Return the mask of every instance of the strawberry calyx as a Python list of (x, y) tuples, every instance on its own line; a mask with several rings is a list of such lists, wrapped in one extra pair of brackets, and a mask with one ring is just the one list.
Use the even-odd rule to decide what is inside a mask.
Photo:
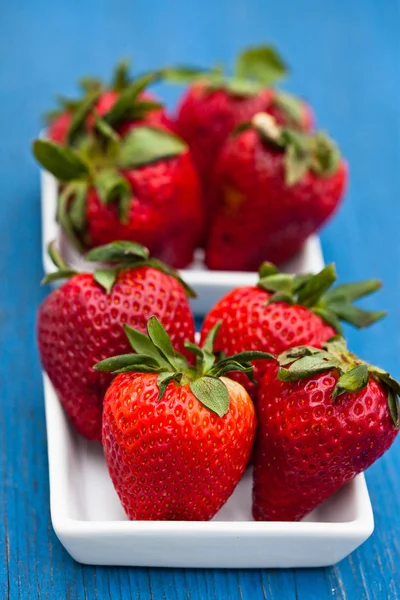
[(400, 422), (400, 404), (399, 400), (400, 390), (400, 383), (391, 376), (388, 372), (364, 362), (348, 350), (344, 338), (336, 336), (322, 345), (322, 349), (305, 346), (290, 349), (277, 357), (279, 365), (278, 376), (279, 381), (289, 382), (296, 381), (334, 369), (340, 374), (333, 391), (332, 398), (335, 402), (339, 396), (346, 392), (353, 393), (359, 392), (367, 386), (370, 376), (384, 385), (387, 390), (387, 398), (390, 414), (394, 425), (398, 429)]
[(287, 74), (288, 68), (282, 58), (273, 46), (261, 45), (244, 49), (238, 56), (235, 63), (234, 74), (231, 76), (226, 74), (223, 69), (219, 66), (209, 70), (204, 70), (188, 67), (165, 68), (161, 71), (163, 78), (174, 83), (193, 83), (198, 81), (205, 85), (210, 92), (220, 89), (225, 90), (234, 96), (254, 96), (264, 89), (273, 85)]
[[(149, 250), (144, 246), (138, 243), (127, 241), (116, 241), (105, 245), (97, 247), (91, 250), (84, 256), (85, 260), (95, 263), (97, 263), (93, 271), (93, 277), (98, 284), (108, 293), (110, 293), (119, 273), (124, 270), (145, 267), (150, 267), (175, 278), (183, 287), (188, 297), (195, 298), (196, 294), (192, 288), (182, 279), (177, 271), (156, 258), (150, 257)], [(48, 252), (50, 257), (57, 270), (45, 276), (41, 283), (45, 284), (61, 279), (67, 279), (80, 273), (64, 262), (53, 240), (49, 245)]]
[(123, 171), (139, 168), (163, 160), (170, 159), (181, 154), (187, 150), (187, 145), (176, 135), (160, 129), (147, 126), (137, 126), (121, 139), (105, 119), (93, 112), (97, 129), (101, 133), (101, 137), (85, 136), (77, 146), (73, 148), (42, 139), (34, 140), (33, 145), (33, 154), (40, 164), (57, 178), (62, 185), (58, 200), (57, 219), (73, 245), (81, 252), (90, 242), (87, 235), (86, 206), (87, 198), (90, 187), (95, 189), (101, 202), (105, 205), (117, 204), (120, 223), (128, 223), (130, 214), (132, 195), (131, 186)]
[(271, 101), (271, 106), (279, 109), (284, 114), (287, 126), (297, 128), (302, 125), (303, 121), (304, 106), (302, 100), (295, 95), (280, 91), (275, 91), (274, 95)]
[(109, 125), (116, 127), (126, 121), (143, 119), (149, 111), (163, 108), (161, 103), (142, 99), (140, 96), (150, 84), (160, 79), (161, 75), (159, 71), (144, 74), (134, 78), (129, 74), (129, 60), (123, 59), (116, 66), (111, 83), (107, 86), (100, 79), (89, 77), (84, 77), (79, 80), (79, 86), (82, 92), (81, 98), (72, 100), (62, 97), (58, 97), (59, 109), (49, 112), (45, 117), (47, 123), (51, 123), (55, 118), (66, 112), (72, 116), (67, 135), (67, 144), (74, 145), (85, 132), (86, 119), (95, 107), (102, 94), (113, 93), (117, 94), (117, 99), (110, 109), (102, 116)]
[(310, 171), (320, 177), (329, 177), (336, 173), (341, 161), (341, 154), (338, 147), (332, 139), (323, 131), (315, 132), (304, 132), (292, 127), (279, 125), (273, 116), (266, 113), (257, 113), (250, 122), (244, 122), (235, 129), (236, 134), (248, 129), (255, 129), (263, 143), (284, 154), (285, 184), (291, 187), (302, 180), (306, 173)]
[(224, 374), (234, 371), (241, 371), (251, 378), (253, 373), (253, 368), (250, 361), (276, 358), (271, 354), (257, 351), (243, 352), (227, 357), (217, 358), (213, 351), (214, 341), (222, 322), (217, 323), (210, 331), (204, 343), (201, 347), (189, 341), (185, 341), (185, 348), (196, 356), (196, 362), (194, 366), (190, 365), (185, 357), (174, 350), (172, 343), (167, 333), (157, 318), (152, 316), (147, 323), (147, 336), (126, 324), (124, 329), (128, 339), (135, 353), (117, 356), (106, 359), (93, 366), (96, 371), (109, 372), (116, 374), (132, 372), (137, 373), (158, 373), (157, 384), (159, 391), (158, 401), (162, 399), (169, 383), (175, 381), (179, 386), (188, 384), (192, 392), (201, 403), (222, 418), (229, 410), (230, 400), (228, 388), (221, 378)]
[(340, 334), (342, 333), (341, 320), (359, 328), (367, 327), (387, 315), (385, 311), (368, 311), (355, 306), (353, 302), (374, 292), (381, 288), (381, 282), (374, 279), (332, 286), (336, 280), (335, 264), (329, 264), (316, 274), (307, 274), (293, 275), (279, 272), (276, 266), (266, 261), (260, 266), (258, 287), (272, 293), (266, 304), (268, 305), (275, 302), (283, 302), (305, 306), (320, 317)]

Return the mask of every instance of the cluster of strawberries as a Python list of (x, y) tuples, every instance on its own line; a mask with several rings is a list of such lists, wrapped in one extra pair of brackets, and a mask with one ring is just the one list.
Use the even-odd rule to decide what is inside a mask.
[[(263, 46), (246, 49), (237, 58), (234, 75), (227, 75), (219, 69), (164, 68), (135, 77), (130, 76), (125, 63), (118, 64), (112, 83), (106, 86), (101, 81), (87, 78), (81, 81), (82, 97), (77, 100), (61, 100), (61, 110), (50, 115), (47, 139), (34, 142), (34, 153), (39, 162), (59, 180), (58, 221), (71, 242), (82, 252), (100, 245), (123, 239), (141, 243), (150, 249), (153, 256), (177, 268), (187, 267), (192, 261), (196, 247), (204, 246), (206, 267), (219, 270), (256, 270), (264, 259), (280, 264), (296, 253), (309, 235), (318, 229), (335, 210), (343, 194), (347, 177), (346, 166), (335, 144), (323, 132), (314, 132), (312, 111), (305, 102), (273, 87), (286, 73), (286, 66), (273, 48)], [(159, 100), (146, 90), (149, 85), (160, 80), (190, 84), (175, 116), (168, 116)]]
[(253, 513), (256, 520), (299, 520), (383, 454), (398, 434), (400, 384), (382, 369), (367, 364), (348, 351), (341, 335), (341, 320), (362, 328), (383, 317), (383, 312), (362, 310), (352, 302), (380, 288), (380, 282), (373, 280), (333, 286), (336, 278), (333, 264), (314, 275), (286, 275), (269, 262), (261, 264), (259, 285), (235, 289), (222, 298), (206, 316), (201, 332), (200, 345), (196, 345), (194, 322), (188, 298), (192, 293), (172, 268), (149, 256), (147, 248), (125, 240), (91, 249), (85, 258), (100, 264), (93, 273), (76, 273), (66, 265), (52, 245), (49, 252), (58, 270), (46, 279), (69, 278), (61, 287), (51, 292), (38, 309), (38, 337), (41, 360), (74, 427), (85, 439), (102, 441), (110, 476), (129, 519), (210, 520), (229, 498), (252, 457), (254, 465)]

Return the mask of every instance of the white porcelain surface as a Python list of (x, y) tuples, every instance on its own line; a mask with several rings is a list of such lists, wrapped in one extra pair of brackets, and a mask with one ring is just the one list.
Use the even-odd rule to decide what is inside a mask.
[[(202, 252), (198, 251), (193, 265), (189, 268), (181, 271), (182, 276), (185, 280), (197, 293), (199, 297), (191, 301), (195, 315), (205, 315), (219, 298), (235, 287), (245, 285), (254, 285), (259, 277), (256, 273), (243, 272), (209, 271), (204, 267), (202, 260)], [(43, 264), (45, 273), (51, 273), (55, 268), (48, 255), (47, 248), (50, 241), (56, 240), (62, 255), (67, 262), (79, 270), (83, 269), (91, 271), (93, 264), (86, 262), (68, 242), (55, 221), (57, 194), (57, 183), (53, 176), (42, 170), (41, 178), (42, 196), (42, 248)], [(322, 268), (323, 260), (320, 244), (317, 236), (311, 236), (305, 244), (301, 252), (284, 266), (284, 270), (288, 272), (315, 272)]]

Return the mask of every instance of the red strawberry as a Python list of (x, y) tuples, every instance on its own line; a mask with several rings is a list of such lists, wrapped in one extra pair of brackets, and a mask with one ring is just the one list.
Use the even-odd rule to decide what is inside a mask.
[(61, 100), (61, 110), (50, 114), (48, 130), (48, 138), (55, 142), (62, 144), (73, 144), (83, 131), (92, 131), (95, 126), (94, 112), (100, 116), (122, 136), (139, 124), (144, 124), (172, 131), (172, 126), (161, 104), (152, 94), (143, 91), (148, 85), (158, 77), (158, 73), (152, 73), (133, 79), (129, 76), (127, 64), (122, 62), (117, 65), (113, 80), (109, 87), (105, 87), (100, 80), (84, 79), (81, 83), (83, 94), (79, 100)]
[(256, 520), (292, 521), (301, 519), (337, 490), (374, 462), (391, 446), (398, 432), (400, 384), (380, 369), (368, 365), (346, 350), (344, 339), (336, 338), (323, 346), (323, 351), (302, 347), (291, 350), (279, 357), (279, 362), (270, 362), (261, 385), (258, 404), (258, 430), (254, 469), (253, 514)]
[(270, 260), (278, 264), (283, 263), (300, 250), (308, 236), (320, 228), (336, 209), (343, 195), (347, 179), (347, 167), (333, 142), (322, 133), (308, 134), (277, 126), (273, 118), (265, 114), (259, 114), (254, 117), (251, 124), (228, 139), (221, 152), (214, 173), (212, 194), (215, 212), (206, 248), (206, 264), (210, 269), (225, 270), (255, 270), (262, 260)]
[(202, 349), (189, 342), (185, 346), (197, 356), (196, 368), (190, 367), (183, 357), (176, 354), (168, 336), (156, 318), (152, 317), (147, 324), (148, 337), (128, 327), (124, 327), (134, 349), (141, 354), (111, 358), (95, 366), (96, 370), (119, 373), (105, 395), (103, 423), (103, 442), (105, 457), (113, 483), (128, 517), (139, 520), (210, 520), (230, 496), (245, 470), (255, 436), (255, 417), (253, 404), (243, 387), (222, 375), (233, 368), (250, 372), (248, 361), (251, 357), (266, 356), (261, 353), (246, 353), (217, 362), (212, 352), (212, 343), (217, 328), (212, 330)]
[[(273, 265), (266, 263), (260, 267), (260, 279), (258, 285), (238, 288), (231, 291), (214, 306), (205, 318), (200, 336), (204, 340), (212, 327), (222, 319), (223, 323), (216, 338), (215, 349), (228, 355), (247, 350), (260, 350), (278, 355), (293, 346), (306, 345), (318, 347), (334, 335), (341, 332), (340, 320), (348, 322), (359, 328), (367, 326), (384, 316), (384, 312), (363, 310), (354, 306), (352, 302), (380, 288), (380, 282), (375, 280), (339, 285), (330, 289), (336, 278), (334, 265), (327, 266), (318, 275), (291, 275), (278, 272)], [(240, 373), (235, 373), (231, 376), (244, 386), (256, 402), (258, 387), (244, 378)], [(255, 380), (259, 382), (263, 374), (266, 363), (260, 360), (255, 366)]]
[(54, 386), (64, 408), (78, 432), (86, 438), (92, 440), (101, 440), (102, 407), (104, 394), (111, 381), (111, 375), (96, 373), (92, 368), (93, 364), (113, 353), (125, 353), (130, 349), (121, 324), (128, 323), (144, 332), (149, 316), (155, 315), (161, 320), (178, 350), (184, 351), (184, 340), (194, 340), (194, 321), (184, 287), (171, 270), (156, 261), (148, 259), (147, 250), (137, 244), (122, 242), (94, 250), (87, 259), (116, 262), (116, 268), (101, 269), (92, 274), (78, 274), (65, 268), (55, 254), (57, 262), (63, 269), (47, 279), (52, 280), (58, 277), (70, 277), (70, 279), (46, 298), (39, 308), (37, 325), (39, 350), (43, 366)]
[(312, 128), (313, 120), (311, 109), (306, 103), (291, 96), (273, 90), (269, 86), (285, 74), (286, 69), (282, 60), (272, 48), (261, 47), (246, 50), (238, 56), (234, 77), (226, 77), (219, 73), (203, 74), (187, 91), (180, 104), (177, 117), (176, 130), (188, 143), (190, 148), (204, 188), (204, 203), (207, 216), (210, 216), (213, 208), (213, 198), (210, 192), (210, 177), (220, 150), (229, 135), (241, 122), (250, 120), (257, 112), (266, 112), (274, 115), (280, 123), (293, 125), (301, 129)]
[(193, 260), (193, 253), (201, 235), (203, 220), (198, 179), (186, 146), (179, 138), (170, 133), (145, 126), (135, 127), (121, 141), (106, 122), (96, 117), (102, 132), (101, 140), (92, 136), (81, 138), (79, 149), (72, 149), (41, 140), (34, 143), (34, 153), (39, 162), (64, 184), (59, 197), (58, 221), (69, 238), (80, 250), (97, 246), (119, 239), (136, 241), (147, 246), (152, 254), (177, 268), (183, 268)]

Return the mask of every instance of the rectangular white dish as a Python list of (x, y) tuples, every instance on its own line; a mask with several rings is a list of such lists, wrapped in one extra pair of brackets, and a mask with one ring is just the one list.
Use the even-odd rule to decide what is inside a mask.
[[(192, 301), (193, 312), (197, 315), (205, 315), (219, 298), (235, 287), (255, 284), (258, 277), (256, 273), (246, 272), (208, 271), (203, 264), (201, 251), (198, 251), (194, 263), (190, 268), (182, 270), (181, 274), (184, 279), (197, 293), (198, 297)], [(62, 256), (70, 265), (78, 269), (89, 271), (93, 269), (93, 265), (85, 261), (71, 246), (61, 231), (55, 219), (57, 202), (57, 180), (46, 171), (41, 171), (42, 245), (42, 257), (45, 274), (52, 272), (55, 268), (48, 255), (47, 249), (50, 242), (56, 240)], [(311, 272), (316, 272), (323, 267), (323, 258), (318, 236), (311, 236), (305, 244), (301, 252), (284, 266), (283, 270), (296, 273)]]
[[(211, 522), (128, 522), (109, 477), (100, 445), (80, 439), (69, 424), (49, 379), (44, 374), (44, 385), (50, 477), (51, 516), (54, 529), (61, 542), (75, 560), (86, 564), (133, 566), (248, 568), (317, 567), (331, 565), (341, 560), (367, 539), (374, 528), (373, 514), (364, 476), (360, 475), (300, 523), (254, 522), (251, 516), (251, 471), (247, 472), (227, 503)], [(208, 272), (198, 264), (194, 268), (183, 271), (183, 276), (196, 290), (200, 296), (193, 306), (197, 314), (204, 314), (218, 298), (235, 286), (256, 283), (256, 273)], [(57, 189), (55, 179), (43, 172), (42, 179), (43, 260), (45, 272), (51, 272), (53, 267), (47, 256), (47, 243), (56, 238), (65, 257), (76, 266), (84, 266), (81, 259), (61, 237), (54, 219)], [(309, 238), (303, 250), (286, 269), (293, 272), (315, 272), (323, 267), (323, 259), (318, 237)]]
[(130, 566), (247, 568), (318, 567), (331, 565), (341, 560), (367, 539), (374, 529), (373, 515), (364, 476), (360, 475), (319, 507), (302, 522), (294, 523), (272, 522), (254, 522), (251, 518), (251, 473), (249, 469), (228, 502), (211, 522), (164, 522), (128, 521), (120, 504), (109, 477), (100, 444), (85, 441), (79, 437), (70, 425), (48, 378), (44, 374), (44, 385), (50, 477), (51, 516), (54, 529), (60, 541), (74, 559), (85, 564)]

